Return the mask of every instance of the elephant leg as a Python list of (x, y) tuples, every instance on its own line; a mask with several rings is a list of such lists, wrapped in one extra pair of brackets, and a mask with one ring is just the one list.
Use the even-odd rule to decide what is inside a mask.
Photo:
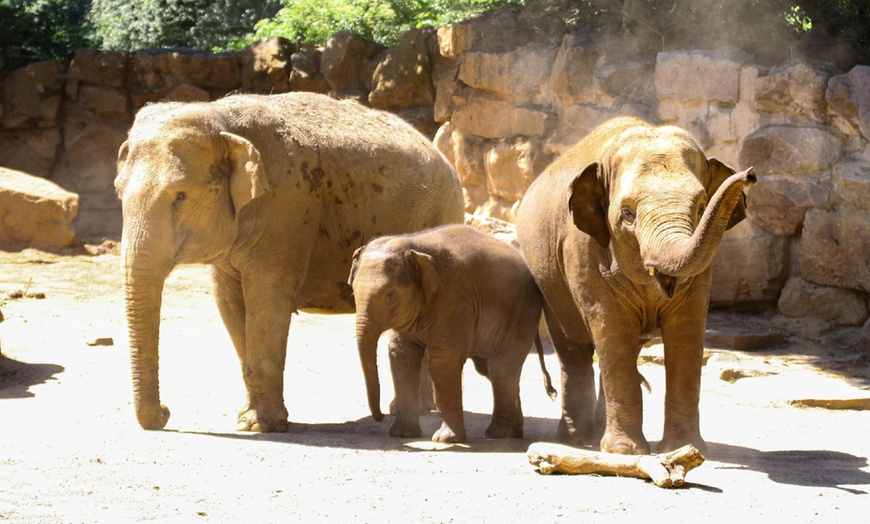
[[(504, 361), (508, 359), (493, 358), (488, 361), (489, 378), (491, 382), (493, 394), (493, 409), (492, 420), (485, 432), (487, 438), (523, 438), (523, 419), (519, 391), (520, 373), (522, 369), (522, 361), (513, 357), (509, 363)], [(508, 351), (508, 354), (517, 353)]]
[(658, 446), (658, 452), (668, 452), (687, 444), (692, 444), (703, 453), (706, 453), (706, 444), (701, 436), (699, 408), (704, 337), (706, 328), (705, 320), (699, 321), (682, 320), (674, 323), (663, 321), (662, 332), (665, 356), (666, 387), (663, 437)]
[(579, 343), (569, 339), (551, 312), (545, 309), (545, 315), (553, 344), (559, 360), (561, 375), (562, 414), (557, 429), (557, 440), (574, 445), (585, 446), (595, 444), (595, 406), (596, 402), (595, 379), (593, 366), (594, 346), (593, 342)]
[[(642, 432), (643, 412), (643, 403), (641, 387), (642, 380), (637, 368), (637, 358), (639, 351), (639, 329), (627, 328), (621, 331), (614, 330), (606, 332), (596, 333), (596, 340), (599, 350), (599, 362), (606, 405), (606, 428), (600, 442), (601, 451), (623, 454), (648, 454), (650, 450), (649, 444)], [(616, 320), (612, 325), (631, 326), (624, 320)]]
[(421, 368), (424, 361), (424, 348), (411, 340), (407, 335), (391, 330), (389, 334), (389, 358), (395, 393), (394, 402), (396, 419), (390, 429), (389, 434), (394, 437), (407, 438), (418, 438), (423, 434), (419, 424), (421, 379)]
[(270, 432), (284, 432), (289, 428), (288, 416), (283, 397), (284, 385), (283, 381), (288, 335), (291, 319), (291, 313), (295, 308), (295, 295), (298, 287), (293, 279), (289, 278), (285, 269), (273, 272), (260, 267), (256, 272), (256, 278), (243, 278), (243, 291), (245, 298), (245, 342), (244, 351), (240, 352), (243, 376), (248, 395), (248, 405), (239, 413), (237, 429), (243, 431)]
[(246, 313), (240, 278), (237, 272), (225, 268), (213, 267), (212, 276), (215, 292), (215, 301), (221, 317), (237, 353), (240, 362), (244, 362), (245, 344), (245, 319)]
[(435, 394), (435, 404), (442, 420), (442, 426), (432, 435), (432, 441), (450, 443), (464, 442), (466, 438), (463, 409), (461, 380), (462, 376), (463, 358), (453, 355), (451, 351), (429, 347), (429, 363)]

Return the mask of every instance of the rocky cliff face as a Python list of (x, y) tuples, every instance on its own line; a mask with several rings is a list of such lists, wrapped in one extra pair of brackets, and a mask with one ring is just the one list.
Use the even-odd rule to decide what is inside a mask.
[(834, 323), (857, 325), (867, 322), (870, 271), (870, 66), (857, 66), (846, 73), (800, 61), (763, 68), (748, 54), (732, 49), (663, 52), (646, 58), (628, 51), (623, 42), (570, 33), (559, 18), (544, 13), (503, 11), (441, 28), (410, 31), (390, 50), (344, 31), (335, 35), (321, 48), (274, 38), (240, 52), (217, 55), (168, 50), (129, 53), (83, 50), (69, 63), (46, 62), (10, 72), (2, 79), (0, 164), (47, 178), (80, 196), (75, 228), (81, 239), (119, 236), (121, 210), (113, 189), (116, 153), (139, 107), (156, 100), (213, 100), (233, 91), (275, 93), (296, 90), (322, 92), (398, 113), (432, 138), (462, 177), (468, 213), (512, 221), (527, 186), (557, 156), (601, 122), (622, 114), (688, 128), (706, 151), (735, 167), (755, 166), (760, 182), (747, 192), (749, 219), (727, 234), (714, 263), (714, 305), (777, 304), (784, 315), (821, 318)]

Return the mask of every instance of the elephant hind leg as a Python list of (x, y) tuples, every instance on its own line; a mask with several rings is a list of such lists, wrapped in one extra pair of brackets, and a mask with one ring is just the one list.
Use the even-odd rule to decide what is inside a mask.
[(519, 384), (523, 361), (529, 351), (510, 351), (504, 353), (510, 357), (489, 359), (487, 363), (489, 369), (493, 395), (493, 409), (492, 420), (485, 433), (487, 438), (523, 438), (523, 417), (520, 396), (520, 389)]

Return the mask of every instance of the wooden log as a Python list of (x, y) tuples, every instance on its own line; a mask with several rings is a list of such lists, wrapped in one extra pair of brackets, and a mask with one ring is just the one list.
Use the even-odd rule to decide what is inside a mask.
[(698, 449), (691, 445), (687, 445), (671, 452), (653, 455), (623, 455), (583, 450), (559, 444), (547, 443), (534, 443), (529, 447), (528, 456), (531, 464), (537, 466), (540, 473), (545, 474), (557, 473), (611, 475), (638, 478), (651, 480), (657, 487), (674, 488), (683, 486), (685, 482), (685, 475), (692, 469), (701, 465), (705, 459)]

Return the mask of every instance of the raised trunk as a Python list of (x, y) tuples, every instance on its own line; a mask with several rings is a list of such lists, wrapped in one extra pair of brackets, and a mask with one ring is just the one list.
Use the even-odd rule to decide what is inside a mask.
[(138, 242), (129, 242), (125, 239), (123, 251), (124, 290), (130, 352), (135, 411), (140, 426), (147, 430), (158, 430), (164, 427), (169, 418), (169, 410), (159, 402), (158, 353), (161, 301), (164, 282), (171, 268), (167, 263), (155, 261), (152, 257), (142, 254), (144, 251)]
[(375, 420), (379, 421), (383, 420), (384, 416), (380, 409), (380, 387), (377, 362), (377, 349), (379, 337), (383, 330), (376, 329), (361, 316), (357, 315), (356, 332), (359, 355), (364, 375), (370, 412)]
[(713, 196), (694, 233), (665, 239), (661, 244), (654, 246), (644, 253), (645, 263), (652, 274), (660, 278), (671, 277), (690, 277), (700, 274), (711, 264), (718, 246), (725, 231), (732, 212), (742, 197), (742, 192), (744, 188), (753, 184), (756, 179), (751, 168), (733, 175), (724, 182)]

